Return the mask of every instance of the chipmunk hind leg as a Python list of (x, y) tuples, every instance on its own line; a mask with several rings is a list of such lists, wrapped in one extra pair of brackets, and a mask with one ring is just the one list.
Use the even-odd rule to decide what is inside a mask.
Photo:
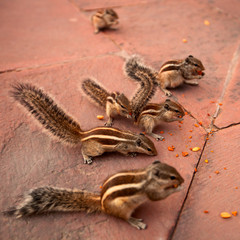
[(92, 140), (87, 140), (82, 143), (82, 148), (81, 150), (85, 165), (86, 164), (91, 164), (92, 162), (94, 157), (102, 155), (105, 151), (102, 146), (101, 144), (96, 141)]
[(158, 134), (153, 133), (153, 130), (155, 126), (155, 122), (153, 118), (149, 116), (145, 116), (141, 118), (139, 122), (139, 125), (143, 127), (146, 133), (147, 134), (152, 137), (156, 139), (157, 141), (161, 140), (161, 142), (164, 138), (164, 137)]
[[(139, 219), (131, 217), (132, 214), (135, 209), (140, 205), (142, 201), (138, 198), (141, 198), (144, 201), (142, 198), (144, 198), (144, 197), (136, 195), (132, 195), (134, 196), (122, 197), (118, 197), (112, 201), (113, 200), (109, 201), (108, 200), (104, 201), (104, 208), (107, 213), (111, 215), (122, 219), (126, 221), (131, 225), (136, 228), (140, 230), (145, 229), (147, 226), (143, 221), (142, 219)], [(135, 203), (138, 202), (138, 204)]]

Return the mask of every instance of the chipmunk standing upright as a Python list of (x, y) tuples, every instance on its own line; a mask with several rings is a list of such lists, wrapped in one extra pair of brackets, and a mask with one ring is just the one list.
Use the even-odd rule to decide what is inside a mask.
[(108, 121), (104, 124), (107, 126), (112, 126), (114, 118), (117, 115), (123, 116), (129, 118), (131, 118), (132, 114), (130, 103), (128, 99), (124, 94), (117, 92), (109, 93), (92, 79), (89, 78), (84, 80), (81, 86), (83, 91), (89, 98), (91, 100), (99, 106), (105, 109), (106, 113), (108, 117)]
[(91, 20), (94, 27), (94, 33), (98, 33), (100, 30), (104, 29), (109, 28), (114, 25), (116, 25), (119, 23), (118, 18), (119, 18), (116, 12), (112, 9), (102, 9), (104, 10), (100, 10), (92, 16)]
[(161, 67), (158, 73), (156, 73), (157, 77), (157, 80), (160, 88), (167, 96), (171, 96), (173, 94), (166, 88), (175, 88), (179, 86), (184, 83), (192, 85), (198, 85), (198, 80), (196, 79), (200, 79), (206, 74), (203, 72), (205, 69), (201, 61), (191, 55), (189, 55), (186, 59), (182, 60), (173, 60), (165, 62)]
[(147, 225), (140, 219), (133, 218), (131, 215), (138, 206), (149, 200), (156, 201), (164, 199), (173, 193), (179, 191), (184, 180), (176, 169), (166, 164), (155, 161), (144, 169), (140, 169), (128, 171), (119, 172), (107, 178), (102, 185), (102, 189), (100, 194), (96, 194), (84, 191), (83, 190), (48, 187), (37, 188), (29, 191), (22, 203), (15, 207), (9, 209), (5, 214), (17, 216), (17, 218), (52, 211), (77, 211), (98, 212), (102, 212), (122, 219), (138, 229), (145, 229)]
[(75, 120), (64, 112), (50, 97), (41, 90), (29, 84), (16, 84), (12, 93), (13, 97), (29, 111), (52, 135), (57, 137), (62, 142), (76, 145), (80, 143), (82, 144), (82, 154), (84, 159), (84, 163), (91, 164), (93, 157), (102, 155), (105, 152), (119, 152), (125, 155), (135, 156), (136, 152), (140, 153), (144, 153), (148, 155), (156, 155), (157, 153), (154, 145), (150, 139), (143, 135), (136, 134), (129, 131), (123, 131), (115, 128), (101, 127), (97, 127), (87, 131), (83, 131)]

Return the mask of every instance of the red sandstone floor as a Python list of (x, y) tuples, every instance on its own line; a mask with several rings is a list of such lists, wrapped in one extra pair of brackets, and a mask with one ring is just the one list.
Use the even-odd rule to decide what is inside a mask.
[[(74, 187), (96, 191), (107, 176), (119, 170), (142, 167), (157, 159), (176, 167), (185, 179), (184, 189), (161, 202), (146, 203), (136, 211), (135, 215), (144, 219), (149, 229), (142, 231), (136, 230), (123, 221), (104, 215), (87, 215), (83, 213), (58, 213), (18, 220), (0, 215), (0, 239), (18, 239), (71, 240), (78, 239), (181, 240), (216, 240), (240, 240), (240, 214), (224, 220), (220, 216), (221, 212), (240, 211), (240, 161), (239, 157), (240, 127), (240, 16), (240, 2), (236, 0), (200, 1), (189, 0), (177, 1), (138, 0), (128, 1), (122, 0), (106, 1), (56, 0), (46, 1), (15, 0), (0, 2), (0, 125), (1, 158), (0, 163), (1, 188), (0, 209), (2, 211), (15, 204), (21, 194), (31, 188), (44, 185), (63, 187)], [(87, 76), (94, 77), (111, 91), (117, 90), (131, 97), (136, 85), (124, 76), (122, 69), (123, 60), (119, 55), (124, 51), (130, 54), (140, 54), (147, 64), (158, 69), (164, 61), (176, 58), (183, 58), (191, 54), (201, 59), (206, 69), (206, 75), (197, 87), (186, 86), (173, 90), (174, 95), (190, 114), (186, 116), (183, 123), (162, 124), (155, 130), (164, 132), (165, 142), (154, 142), (158, 150), (158, 156), (154, 157), (139, 156), (133, 159), (116, 154), (107, 154), (97, 158), (91, 166), (83, 165), (80, 149), (67, 147), (49, 138), (39, 127), (9, 96), (10, 84), (17, 82), (28, 82), (42, 87), (49, 93), (72, 115), (79, 121), (83, 129), (89, 129), (103, 124), (96, 117), (102, 110), (89, 103), (79, 90), (82, 79)], [(95, 35), (89, 20), (92, 13), (100, 7), (114, 7), (120, 17), (120, 24), (118, 30), (107, 31)], [(115, 127), (140, 131), (126, 120), (121, 119), (115, 122)], [(152, 102), (162, 101), (164, 95), (158, 91)], [(202, 149), (198, 152), (192, 152), (188, 149), (197, 146)], [(181, 151), (189, 151), (189, 157), (181, 157)], [(175, 145), (175, 152), (168, 151), (167, 146)], [(204, 25), (205, 20), (209, 21), (210, 25)], [(181, 39), (187, 39), (187, 43), (183, 43)], [(207, 135), (213, 129), (213, 134)]]

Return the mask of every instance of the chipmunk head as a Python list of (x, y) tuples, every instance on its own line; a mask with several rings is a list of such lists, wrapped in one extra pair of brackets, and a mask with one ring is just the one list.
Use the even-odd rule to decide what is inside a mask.
[(173, 193), (178, 191), (181, 190), (181, 185), (184, 181), (184, 180), (175, 168), (159, 161), (156, 161), (149, 165), (146, 170), (147, 172), (147, 182), (145, 188), (146, 193), (149, 199), (153, 201), (155, 201), (163, 199), (167, 197)]
[(120, 92), (115, 92), (111, 95), (113, 103), (115, 106), (119, 115), (124, 116), (128, 118), (132, 118), (132, 111), (130, 103), (126, 96), (123, 94), (118, 93)]
[(181, 121), (182, 121), (185, 114), (183, 109), (179, 104), (175, 102), (170, 100), (171, 99), (166, 99), (163, 105), (164, 110), (162, 114), (162, 120), (166, 122)]
[(140, 135), (137, 135), (135, 143), (137, 147), (138, 148), (140, 153), (144, 153), (148, 155), (153, 155), (153, 156), (157, 155), (157, 151), (155, 147), (153, 142), (147, 137), (142, 133), (138, 134)]
[(109, 8), (108, 9), (104, 9), (104, 13), (105, 15), (109, 15), (115, 20), (119, 18), (118, 15), (113, 9)]
[(205, 69), (202, 63), (199, 59), (196, 58), (191, 55), (189, 55), (184, 61), (184, 62), (181, 68), (180, 68), (182, 72), (184, 78), (187, 79), (192, 79), (196, 78), (199, 79), (201, 78), (206, 74), (203, 72)]

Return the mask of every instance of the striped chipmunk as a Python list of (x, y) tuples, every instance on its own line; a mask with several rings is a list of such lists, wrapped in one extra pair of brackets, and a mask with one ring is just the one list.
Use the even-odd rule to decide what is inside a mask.
[(152, 132), (155, 126), (162, 122), (166, 122), (181, 121), (184, 114), (183, 108), (177, 103), (168, 99), (166, 101), (159, 104), (152, 103), (148, 103), (155, 93), (157, 85), (154, 71), (149, 67), (144, 65), (138, 57), (132, 55), (126, 62), (124, 66), (124, 71), (127, 76), (140, 83), (140, 85), (130, 102), (122, 93), (122, 101), (120, 97), (115, 97), (121, 95), (115, 93), (111, 94), (93, 80), (89, 78), (83, 81), (82, 86), (83, 91), (89, 98), (91, 100), (98, 105), (106, 109), (106, 113), (109, 119), (106, 125), (111, 127), (113, 119), (113, 113), (121, 115), (130, 118), (130, 114), (136, 125), (143, 127), (145, 132), (157, 140), (162, 140), (165, 138)]
[(161, 90), (163, 91), (166, 96), (170, 96), (173, 94), (166, 88), (175, 88), (183, 84), (184, 83), (192, 85), (197, 85), (199, 84), (197, 79), (200, 79), (206, 74), (203, 72), (205, 69), (201, 61), (191, 55), (190, 55), (185, 59), (177, 60), (173, 60), (165, 62), (160, 68), (159, 72), (155, 74), (157, 75), (157, 81)]
[(119, 23), (118, 18), (119, 18), (116, 12), (112, 9), (108, 8), (109, 9), (103, 9), (96, 12), (91, 18), (92, 23), (94, 27), (94, 33), (99, 33), (99, 31), (105, 29), (109, 28), (114, 25), (116, 25)]
[(133, 226), (140, 230), (148, 226), (142, 221), (144, 220), (131, 217), (135, 209), (148, 200), (152, 201), (156, 201), (164, 199), (173, 193), (181, 190), (184, 180), (176, 169), (166, 164), (156, 161), (142, 169), (138, 169), (129, 171), (121, 171), (109, 177), (103, 182), (100, 194), (85, 191), (76, 189), (69, 189), (50, 187), (49, 186), (32, 189), (26, 194), (22, 203), (4, 212), (4, 214), (18, 218), (32, 215), (54, 211), (85, 211), (89, 213), (104, 213), (123, 219)]
[(64, 143), (75, 145), (82, 144), (81, 152), (85, 163), (89, 164), (92, 163), (93, 157), (99, 156), (106, 152), (118, 152), (127, 155), (134, 156), (138, 153), (143, 153), (149, 155), (157, 155), (156, 149), (152, 141), (143, 134), (136, 134), (129, 131), (125, 131), (114, 128), (106, 127), (97, 127), (87, 131), (83, 131), (80, 127), (79, 123), (67, 114), (45, 93), (41, 90), (29, 84), (18, 83), (13, 86), (12, 96), (32, 114), (51, 135), (57, 137), (57, 139)]

